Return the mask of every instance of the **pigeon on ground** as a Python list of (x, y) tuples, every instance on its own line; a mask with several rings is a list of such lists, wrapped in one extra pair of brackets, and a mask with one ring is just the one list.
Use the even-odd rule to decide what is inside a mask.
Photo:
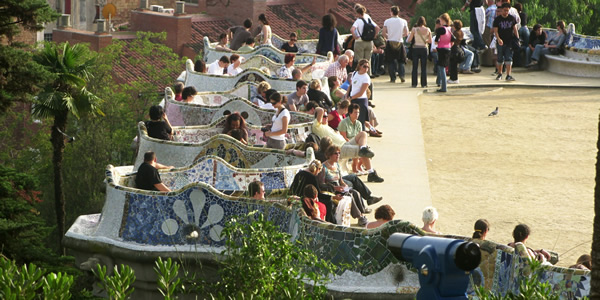
[(496, 116), (498, 113), (498, 107), (495, 107), (497, 108), (488, 115), (489, 116)]

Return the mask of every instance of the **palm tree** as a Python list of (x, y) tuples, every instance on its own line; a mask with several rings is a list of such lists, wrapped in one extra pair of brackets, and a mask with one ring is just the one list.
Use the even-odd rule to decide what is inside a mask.
[(91, 77), (90, 71), (95, 62), (95, 57), (86, 45), (78, 44), (70, 46), (68, 42), (63, 44), (46, 43), (44, 48), (34, 55), (34, 60), (54, 75), (54, 80), (45, 86), (37, 98), (32, 109), (32, 115), (41, 118), (52, 118), (51, 140), (53, 151), (54, 194), (59, 246), (65, 231), (65, 202), (63, 188), (62, 168), (63, 154), (65, 147), (65, 135), (68, 116), (71, 114), (77, 118), (86, 113), (94, 115), (104, 115), (99, 108), (101, 100), (86, 89), (87, 82)]

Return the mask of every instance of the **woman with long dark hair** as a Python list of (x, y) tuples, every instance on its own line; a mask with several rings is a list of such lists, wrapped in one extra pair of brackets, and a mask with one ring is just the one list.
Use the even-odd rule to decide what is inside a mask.
[(543, 45), (536, 45), (531, 58), (531, 62), (528, 67), (532, 66), (537, 65), (539, 61), (544, 55), (551, 54), (559, 54), (560, 50), (563, 46), (566, 40), (567, 33), (564, 21), (558, 20), (556, 25), (558, 32)]
[(478, 239), (485, 240), (486, 236), (489, 231), (490, 226), (489, 222), (485, 219), (478, 219), (475, 224), (474, 227), (474, 231), (472, 237), (474, 239)]
[(225, 134), (229, 134), (233, 130), (238, 129), (241, 131), (242, 139), (242, 143), (247, 144), (248, 138), (248, 132), (246, 122), (242, 116), (237, 112), (236, 112), (227, 116), (224, 129), (223, 128), (223, 133)]
[(326, 56), (329, 51), (333, 52), (334, 55), (338, 55), (341, 54), (341, 49), (339, 49), (338, 36), (338, 32), (336, 28), (337, 22), (335, 16), (331, 14), (328, 14), (322, 17), (322, 27), (319, 31), (319, 37), (316, 49), (316, 53), (322, 55)]
[(260, 39), (260, 44), (263, 45), (272, 45), (272, 40), (271, 42), (272, 35), (272, 31), (268, 21), (265, 14), (263, 13), (264, 14), (260, 14), (258, 18), (259, 20), (262, 24), (262, 29), (260, 35), (259, 33)]
[(432, 42), (432, 37), (430, 29), (427, 26), (425, 17), (421, 16), (412, 30), (408, 38), (408, 41), (412, 41), (413, 45), (412, 50), (412, 61), (413, 65), (412, 70), (412, 79), (411, 84), (413, 88), (417, 87), (418, 70), (419, 62), (421, 67), (421, 87), (427, 87), (427, 67), (428, 47)]

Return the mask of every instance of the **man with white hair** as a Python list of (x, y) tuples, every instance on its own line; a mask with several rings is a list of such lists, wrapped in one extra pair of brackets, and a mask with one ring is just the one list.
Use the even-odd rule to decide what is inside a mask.
[(347, 77), (346, 66), (348, 65), (349, 61), (349, 57), (346, 55), (340, 55), (337, 61), (332, 64), (330, 64), (324, 74), (325, 77), (336, 76), (338, 79), (340, 83), (342, 83), (346, 81)]
[(439, 216), (437, 210), (433, 207), (429, 206), (424, 209), (422, 217), (422, 222), (423, 220), (424, 226), (421, 228), (426, 232), (440, 234), (440, 232), (436, 231), (435, 228), (435, 223), (437, 220)]
[(354, 64), (354, 51), (349, 49), (350, 50), (346, 50), (344, 54), (345, 55), (348, 57), (348, 63), (346, 67), (347, 73), (350, 73), (354, 71), (356, 67), (355, 68), (356, 64)]

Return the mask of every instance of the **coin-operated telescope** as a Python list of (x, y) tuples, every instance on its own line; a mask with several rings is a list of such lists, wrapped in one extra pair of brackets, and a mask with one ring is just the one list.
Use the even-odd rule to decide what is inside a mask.
[(401, 233), (394, 233), (388, 239), (388, 247), (397, 259), (409, 262), (417, 269), (421, 288), (417, 294), (417, 300), (448, 300), (467, 299), (466, 291), (469, 283), (470, 272), (479, 266), (481, 259), (480, 247), (475, 243), (462, 240), (427, 236), (420, 236)]

